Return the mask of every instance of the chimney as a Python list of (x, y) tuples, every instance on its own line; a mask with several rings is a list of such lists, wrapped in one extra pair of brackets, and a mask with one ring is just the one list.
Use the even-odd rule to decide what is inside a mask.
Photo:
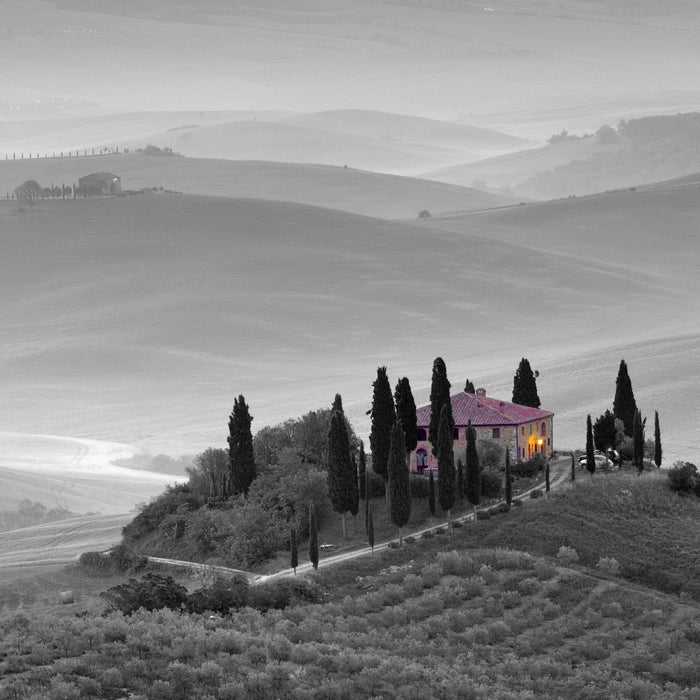
[(486, 396), (486, 392), (485, 388), (477, 388), (476, 393), (479, 396), (485, 397)]

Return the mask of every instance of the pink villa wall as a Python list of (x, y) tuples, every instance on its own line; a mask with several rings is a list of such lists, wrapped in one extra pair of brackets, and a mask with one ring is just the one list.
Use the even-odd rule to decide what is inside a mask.
[[(553, 453), (553, 421), (551, 416), (539, 420), (521, 424), (516, 426), (510, 425), (502, 426), (480, 426), (475, 427), (477, 440), (482, 439), (496, 439), (508, 448), (512, 462), (525, 461), (530, 458), (535, 451), (541, 451), (551, 457)], [(423, 449), (427, 454), (427, 469), (437, 469), (437, 459), (432, 453), (432, 446), (428, 440), (418, 442), (416, 450), (411, 453), (410, 462), (410, 471), (417, 471), (417, 451)], [(466, 426), (457, 426), (458, 437), (453, 443), (455, 463), (459, 459), (465, 460), (466, 448)], [(492, 438), (494, 427), (499, 428), (500, 432), (500, 438)], [(538, 447), (537, 442), (541, 437), (543, 445)], [(544, 423), (544, 431), (541, 430)]]

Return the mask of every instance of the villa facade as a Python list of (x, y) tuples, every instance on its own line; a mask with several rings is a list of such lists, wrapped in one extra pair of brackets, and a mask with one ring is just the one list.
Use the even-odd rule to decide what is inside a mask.
[[(451, 397), (452, 410), (455, 423), (453, 446), (456, 460), (466, 456), (466, 432), (469, 420), (476, 432), (477, 440), (486, 438), (498, 441), (509, 451), (511, 462), (528, 460), (536, 453), (553, 456), (553, 413), (488, 397), (484, 389), (479, 388), (475, 394), (463, 392)], [(432, 453), (432, 446), (428, 440), (431, 406), (427, 405), (417, 409), (418, 443), (410, 458), (410, 471), (422, 472), (428, 469), (437, 469), (437, 458)]]

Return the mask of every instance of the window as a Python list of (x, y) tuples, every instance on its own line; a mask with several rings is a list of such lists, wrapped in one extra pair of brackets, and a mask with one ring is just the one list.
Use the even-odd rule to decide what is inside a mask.
[(458, 439), (459, 441), (459, 429), (455, 427), (453, 431), (453, 440), (457, 441)]
[(551, 438), (548, 438), (548, 446), (551, 446)]
[(521, 458), (524, 459), (525, 457), (525, 449), (523, 448), (521, 448)]
[(524, 435), (525, 433), (525, 427), (523, 426), (521, 426), (521, 435)]
[(546, 436), (546, 423), (544, 422), (543, 421), (541, 425), (540, 432), (541, 436)]
[(497, 439), (501, 438), (500, 437), (500, 428), (493, 428), (492, 431), (492, 438)]
[(418, 428), (417, 431), (417, 440), (420, 441), (426, 441), (427, 439), (426, 430), (422, 428)]
[(416, 453), (416, 468), (419, 473), (423, 473), (423, 471), (427, 468), (428, 464), (428, 456), (426, 451), (422, 449), (418, 449)]

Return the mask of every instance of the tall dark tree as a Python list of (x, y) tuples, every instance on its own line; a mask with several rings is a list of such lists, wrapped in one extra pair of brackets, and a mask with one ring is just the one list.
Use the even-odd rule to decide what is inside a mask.
[(309, 506), (309, 558), (314, 569), (318, 569), (319, 555), (318, 524), (315, 505), (312, 502)]
[(576, 477), (576, 457), (575, 452), (571, 452), (571, 481), (575, 483)]
[(465, 384), (464, 391), (465, 393), (474, 394), (475, 394), (475, 386), (473, 382), (468, 379), (467, 379)]
[(388, 481), (390, 492), (390, 515), (392, 523), (399, 529), (399, 545), (403, 544), (402, 530), (409, 521), (411, 510), (411, 500), (409, 480), (409, 469), (406, 460), (406, 453), (403, 429), (398, 422), (392, 429), (390, 450), (388, 466)]
[(610, 411), (606, 409), (605, 413), (598, 417), (593, 425), (593, 432), (595, 448), (607, 454), (609, 450), (615, 446), (617, 438), (617, 432), (615, 424), (615, 415)]
[(443, 406), (447, 406), (447, 418), (451, 437), (454, 429), (454, 424), (450, 394), (451, 385), (447, 377), (446, 365), (443, 358), (439, 357), (434, 360), (432, 372), (430, 400), (431, 404), (431, 412), (429, 426), (429, 433), (428, 437), (433, 449), (433, 454), (437, 456), (439, 453), (439, 428), (442, 417), (442, 410)]
[(638, 409), (635, 414), (632, 437), (633, 445), (633, 463), (639, 475), (644, 470), (644, 454), (645, 432), (645, 427), (646, 419), (642, 420), (641, 413)]
[(333, 509), (341, 515), (344, 536), (347, 540), (347, 530), (345, 518), (345, 513), (352, 510), (355, 500), (356, 472), (352, 459), (348, 434), (341, 396), (337, 394), (334, 401), (328, 435), (328, 470), (327, 479), (329, 496)]
[(392, 428), (396, 421), (396, 415), (393, 396), (387, 374), (386, 367), (378, 367), (377, 372), (377, 377), (373, 384), (373, 397), (371, 413), (371, 422), (370, 443), (373, 471), (381, 477), (386, 484), (387, 478), (387, 467)]
[(457, 500), (461, 501), (465, 494), (465, 483), (464, 466), (460, 458), (457, 461), (456, 473), (457, 479)]
[(357, 516), (359, 512), (360, 502), (359, 492), (360, 488), (359, 479), (360, 479), (355, 456), (352, 454), (352, 464), (354, 475), (354, 481), (352, 499), (352, 505), (350, 509), (350, 512), (354, 519), (355, 524), (354, 526), (356, 532), (357, 520)]
[(512, 480), (510, 460), (510, 451), (508, 447), (506, 447), (505, 454), (505, 497), (507, 505), (510, 506), (512, 503)]
[(431, 469), (429, 472), (429, 496), (428, 501), (429, 509), (431, 516), (435, 517), (436, 513), (436, 501), (435, 488), (434, 471)]
[(290, 534), (290, 566), (294, 571), (295, 575), (298, 565), (298, 548), (296, 528), (292, 527)]
[(626, 436), (632, 436), (634, 421), (637, 408), (628, 369), (624, 358), (620, 363), (616, 383), (616, 387), (613, 405), (613, 415), (623, 421)]
[(247, 497), (250, 486), (256, 476), (256, 468), (251, 428), (252, 418), (249, 413), (249, 408), (241, 394), (234, 402), (233, 409), (228, 423), (229, 431), (228, 443), (229, 451), (230, 484), (234, 494), (242, 494)]
[(658, 411), (655, 411), (654, 428), (654, 462), (658, 469), (660, 468), (662, 461), (662, 452), (661, 435), (660, 428)]
[(540, 400), (537, 391), (535, 376), (532, 370), (529, 362), (526, 358), (522, 358), (516, 371), (514, 378), (512, 402), (517, 404), (536, 408), (540, 408)]
[(438, 436), (438, 500), (441, 507), (446, 513), (448, 529), (451, 529), (451, 509), (455, 502), (456, 480), (453, 447), (453, 424), (451, 412), (448, 408), (449, 404), (444, 404), (442, 408)]
[(550, 491), (550, 464), (548, 459), (545, 465), (545, 490), (548, 495)]
[(592, 477), (596, 469), (592, 426), (592, 422), (590, 414), (588, 414), (587, 419), (586, 442), (586, 468)]
[(481, 487), (481, 480), (479, 458), (476, 442), (476, 432), (469, 420), (467, 431), (466, 456), (466, 471), (465, 486), (467, 499), (474, 509), (474, 519), (476, 523), (476, 506), (480, 503)]
[(371, 506), (370, 491), (369, 482), (370, 474), (367, 469), (365, 472), (365, 492), (366, 496), (365, 501), (365, 529), (367, 534), (369, 531), (369, 519)]
[(363, 440), (360, 444), (358, 469), (359, 485), (359, 496), (363, 501), (367, 499), (366, 459)]
[(406, 452), (406, 458), (416, 448), (418, 435), (417, 430), (417, 413), (415, 401), (412, 393), (408, 377), (403, 377), (397, 383), (394, 394), (397, 421), (401, 426), (404, 433), (404, 437)]
[(368, 498), (368, 510), (367, 527), (368, 543), (371, 548), (373, 553), (375, 540), (373, 518), (371, 502)]

